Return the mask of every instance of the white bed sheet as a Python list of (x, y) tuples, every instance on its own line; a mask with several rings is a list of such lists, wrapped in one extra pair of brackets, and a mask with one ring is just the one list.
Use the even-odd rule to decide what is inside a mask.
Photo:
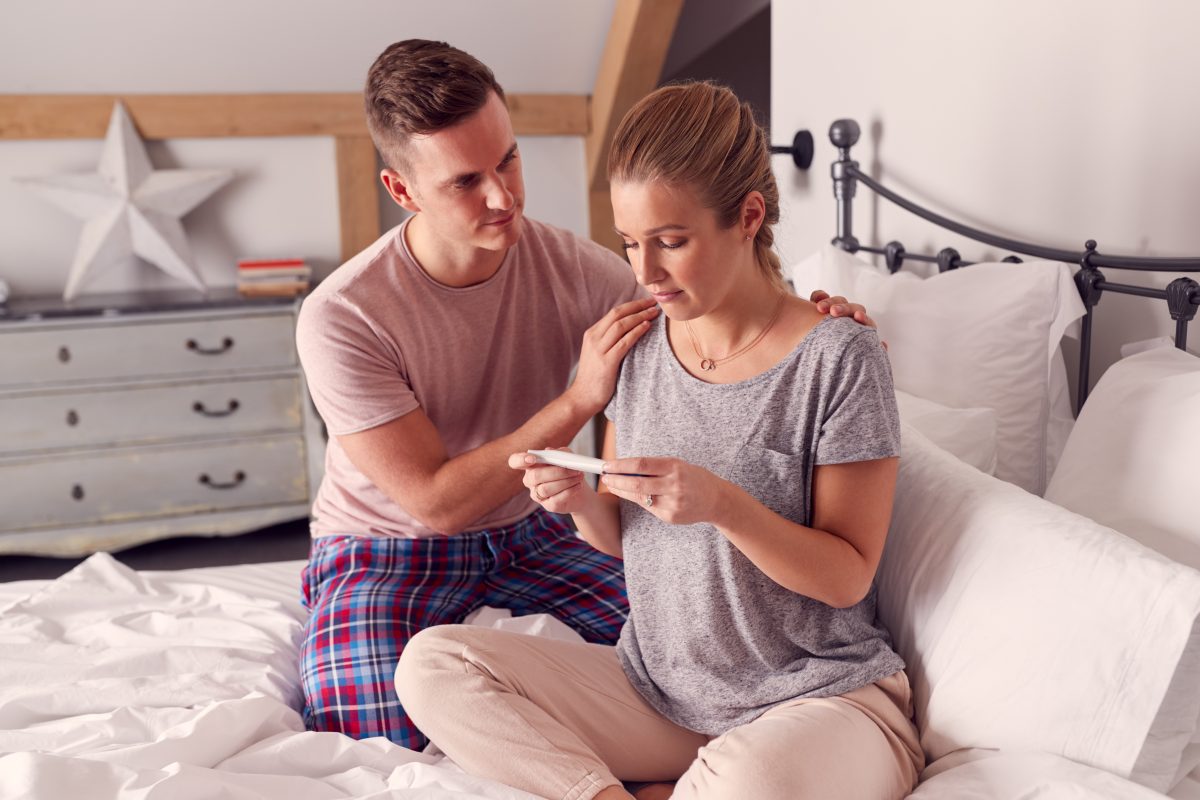
[[(217, 797), (323, 800), (334, 797), (527, 800), (531, 795), (489, 780), (467, 775), (443, 757), (408, 750), (381, 738), (355, 741), (338, 734), (305, 732), (300, 716), (297, 643), (303, 612), (298, 600), (300, 561), (164, 572), (137, 572), (100, 553), (57, 580), (0, 583), (0, 798), (110, 797), (182, 800)], [(577, 639), (573, 632), (548, 616), (509, 619), (507, 613), (486, 610), (475, 623)]]
[[(301, 800), (333, 798), (395, 798), (529, 800), (530, 794), (464, 773), (445, 757), (408, 750), (383, 739), (355, 741), (338, 734), (305, 732), (298, 711), (297, 640), (304, 612), (299, 603), (299, 577), (304, 561), (138, 573), (98, 554), (58, 580), (0, 583), (0, 796), (45, 799), (68, 797), (174, 800), (219, 797)], [(1028, 754), (984, 764), (962, 764), (949, 771), (931, 769), (914, 799), (1013, 798), (1047, 800), (1052, 798), (1149, 797), (1155, 793), (1061, 759)], [(548, 616), (509, 618), (508, 613), (484, 608), (473, 622), (575, 640), (577, 635)], [(1199, 769), (1169, 795), (1177, 800), (1200, 800)]]

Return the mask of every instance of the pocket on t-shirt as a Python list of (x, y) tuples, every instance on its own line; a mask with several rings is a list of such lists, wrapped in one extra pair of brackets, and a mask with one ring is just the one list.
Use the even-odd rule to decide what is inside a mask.
[(773, 511), (799, 524), (808, 524), (808, 493), (810, 483), (807, 466), (808, 456), (786, 453), (752, 442), (743, 447), (731, 472), (731, 480)]

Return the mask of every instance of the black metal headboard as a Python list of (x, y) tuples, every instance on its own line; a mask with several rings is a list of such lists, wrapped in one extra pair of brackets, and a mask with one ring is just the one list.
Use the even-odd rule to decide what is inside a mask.
[[(862, 245), (853, 234), (853, 202), (858, 182), (900, 207), (934, 224), (967, 238), (1005, 250), (1041, 259), (1080, 264), (1075, 280), (1087, 312), (1082, 323), (1080, 359), (1076, 411), (1081, 408), (1088, 395), (1092, 324), (1096, 305), (1104, 291), (1165, 300), (1171, 318), (1176, 322), (1175, 345), (1182, 350), (1186, 347), (1188, 323), (1195, 318), (1200, 301), (1200, 283), (1188, 277), (1178, 277), (1161, 290), (1110, 282), (1100, 271), (1100, 267), (1139, 271), (1170, 272), (1200, 272), (1200, 256), (1160, 258), (1111, 255), (1098, 252), (1096, 240), (1087, 240), (1082, 251), (1063, 250), (1029, 243), (978, 230), (930, 211), (887, 188), (860, 170), (858, 162), (851, 159), (850, 149), (860, 138), (860, 127), (854, 120), (842, 119), (831, 124), (829, 138), (838, 151), (838, 158), (832, 165), (833, 188), (837, 206), (837, 234), (832, 243), (852, 253), (861, 251), (882, 255), (890, 272), (896, 272), (905, 260), (936, 264), (940, 272), (970, 265), (954, 248), (946, 248), (933, 255), (909, 254), (900, 242), (892, 241), (882, 248)], [(771, 152), (791, 154), (798, 168), (806, 169), (812, 157), (812, 139), (806, 130), (796, 134), (792, 147), (774, 146)], [(1019, 256), (1007, 256), (1003, 261), (1020, 262)]]

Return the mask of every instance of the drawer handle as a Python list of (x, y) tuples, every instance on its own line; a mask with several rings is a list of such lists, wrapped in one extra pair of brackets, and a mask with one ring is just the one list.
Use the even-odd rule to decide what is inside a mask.
[(243, 471), (239, 470), (235, 473), (232, 481), (224, 483), (214, 481), (207, 473), (199, 475), (199, 482), (213, 489), (220, 489), (222, 490), (235, 488), (244, 482), (246, 478), (246, 474)]
[(82, 486), (78, 484), (75, 484), (72, 489), (71, 494), (72, 498), (77, 501), (80, 501), (84, 499), (85, 494)]
[(58, 351), (57, 358), (62, 363), (66, 363), (70, 361), (71, 355), (69, 348), (65, 346), (61, 346)]
[(218, 355), (228, 351), (234, 346), (234, 340), (229, 337), (225, 337), (222, 341), (220, 348), (208, 348), (202, 347), (195, 339), (188, 339), (186, 343), (186, 348), (202, 355)]
[(225, 417), (231, 415), (241, 406), (237, 399), (231, 399), (226, 410), (208, 410), (202, 402), (198, 401), (194, 403), (192, 408), (194, 412), (210, 418)]
[(79, 422), (79, 417), (78, 413), (74, 410), (69, 410), (66, 416), (66, 421), (69, 426), (76, 426)]

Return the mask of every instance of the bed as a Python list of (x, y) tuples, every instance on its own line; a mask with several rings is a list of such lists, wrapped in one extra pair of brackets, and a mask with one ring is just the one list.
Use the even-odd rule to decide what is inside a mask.
[[(1200, 359), (1185, 352), (1186, 319), (1172, 347), (1147, 349), (1110, 368), (1074, 420), (1059, 341), (1075, 327), (1088, 336), (1088, 292), (1117, 290), (1086, 275), (1114, 259), (1086, 249), (1079, 282), (1060, 259), (963, 267), (958, 254), (927, 257), (942, 269), (925, 279), (894, 274), (903, 261), (920, 261), (895, 244), (880, 249), (883, 267), (859, 261), (850, 225), (852, 192), (851, 129), (842, 123), (833, 131), (842, 167), (833, 170), (841, 209), (836, 243), (788, 270), (794, 284), (840, 291), (869, 306), (890, 346), (904, 425), (897, 503), (879, 578), (881, 612), (908, 666), (918, 727), (929, 762), (913, 800), (1159, 797), (1200, 800), (1200, 560), (1190, 547), (1200, 539), (1194, 502), (1200, 435)], [(386, 741), (304, 731), (298, 709), (297, 641), (304, 612), (298, 603), (301, 561), (161, 572), (134, 571), (99, 553), (57, 580), (0, 584), (0, 797), (273, 798), (528, 798), (522, 791), (466, 774), (434, 750), (417, 754)], [(512, 618), (497, 609), (480, 609), (470, 621), (545, 636), (577, 636), (547, 616)], [(920, 315), (929, 306), (959, 311), (965, 295), (991, 304), (962, 309), (974, 319), (968, 336), (955, 315)], [(1121, 434), (1153, 419), (1151, 457)], [(1200, 291), (1172, 289), (1181, 317), (1200, 303)], [(1156, 491), (1154, 508), (1128, 509)], [(1138, 496), (1122, 498), (1121, 486), (1137, 486)], [(1197, 270), (1199, 258), (1173, 265)]]

